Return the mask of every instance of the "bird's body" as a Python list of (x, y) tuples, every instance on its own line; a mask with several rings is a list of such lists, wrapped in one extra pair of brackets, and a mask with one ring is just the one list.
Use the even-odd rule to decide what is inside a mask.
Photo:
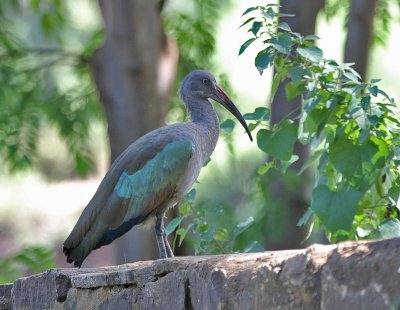
[[(191, 85), (199, 79), (203, 83), (207, 81), (216, 85), (213, 76), (206, 71), (196, 70), (189, 75), (182, 84), (180, 94), (192, 118), (191, 122), (168, 125), (155, 130), (143, 136), (133, 143), (117, 158), (104, 178), (95, 194), (83, 212), (70, 235), (64, 243), (64, 252), (67, 256), (67, 261), (71, 262), (80, 267), (83, 261), (92, 250), (108, 244), (128, 231), (134, 226), (145, 222), (152, 218), (156, 218), (156, 234), (161, 258), (173, 256), (164, 232), (163, 223), (163, 218), (167, 209), (177, 204), (190, 189), (196, 180), (204, 163), (208, 160), (216, 145), (219, 134), (219, 124), (217, 116), (208, 99), (213, 96), (189, 90), (200, 85)], [(215, 85), (219, 96), (230, 104), (230, 99)], [(235, 107), (233, 113), (238, 117), (238, 112)], [(242, 125), (245, 120), (241, 119)]]

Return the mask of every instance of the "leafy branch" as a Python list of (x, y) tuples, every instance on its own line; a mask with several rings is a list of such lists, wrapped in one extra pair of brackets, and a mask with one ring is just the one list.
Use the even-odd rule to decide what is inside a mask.
[[(224, 217), (224, 210), (216, 205), (209, 209), (202, 207), (197, 207), (193, 204), (196, 194), (195, 188), (186, 195), (184, 200), (179, 207), (179, 216), (171, 220), (166, 228), (167, 236), (175, 231), (173, 247), (180, 246), (190, 232), (194, 237), (194, 247), (196, 255), (209, 254), (221, 254), (238, 252), (235, 246), (236, 239), (250, 227), (255, 222), (252, 216), (238, 224), (231, 230), (219, 226), (217, 227), (211, 223), (210, 218), (220, 217)], [(244, 252), (256, 252), (265, 250), (257, 241), (253, 241), (245, 246)], [(190, 218), (190, 222), (185, 229), (181, 224), (186, 218)]]
[[(278, 18), (289, 14), (277, 13), (275, 4), (248, 8), (242, 15), (247, 17), (240, 27), (249, 27), (248, 31), (251, 36), (239, 49), (241, 55), (254, 41), (260, 41), (265, 45), (255, 58), (255, 65), (261, 75), (268, 68), (273, 67), (275, 71), (272, 86), (272, 99), (281, 83), (285, 82), (285, 91), (288, 101), (301, 96), (301, 109), (297, 110), (299, 122), (295, 122), (288, 118), (270, 129), (262, 128), (257, 131), (257, 146), (272, 159), (260, 168), (258, 172), (265, 173), (271, 168), (286, 169), (299, 158), (292, 153), (296, 142), (309, 145), (312, 155), (300, 170), (301, 174), (310, 167), (314, 167), (315, 184), (312, 192), (310, 208), (299, 223), (304, 224), (311, 220), (321, 225), (332, 242), (342, 239), (356, 239), (377, 236), (398, 234), (400, 225), (396, 212), (386, 213), (388, 207), (397, 207), (400, 191), (400, 122), (398, 118), (399, 110), (393, 99), (379, 87), (379, 80), (373, 79), (368, 82), (362, 82), (357, 72), (352, 68), (352, 64), (340, 64), (336, 61), (324, 58), (322, 50), (316, 46), (315, 41), (319, 38), (314, 35), (304, 36), (291, 30), (287, 23), (279, 22)], [(253, 131), (260, 125), (268, 126), (267, 120), (261, 119), (250, 125)]]

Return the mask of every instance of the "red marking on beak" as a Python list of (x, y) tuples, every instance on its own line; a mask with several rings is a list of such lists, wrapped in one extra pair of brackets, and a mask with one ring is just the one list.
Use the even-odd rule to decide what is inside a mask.
[(216, 89), (220, 94), (229, 99), (229, 97), (221, 88), (217, 86)]

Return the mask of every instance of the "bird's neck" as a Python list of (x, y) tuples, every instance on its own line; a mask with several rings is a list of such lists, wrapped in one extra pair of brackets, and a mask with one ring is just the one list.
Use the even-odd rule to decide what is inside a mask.
[(219, 122), (218, 117), (213, 108), (210, 102), (206, 99), (193, 98), (192, 100), (186, 100), (186, 106), (192, 121), (192, 123), (196, 124), (197, 132), (197, 138), (201, 141), (203, 161), (207, 160), (213, 151), (217, 143), (219, 135)]
[(208, 99), (198, 99), (194, 100), (188, 100), (187, 108), (192, 122), (197, 123), (203, 125), (207, 128), (218, 137), (219, 133), (219, 122), (218, 117)]

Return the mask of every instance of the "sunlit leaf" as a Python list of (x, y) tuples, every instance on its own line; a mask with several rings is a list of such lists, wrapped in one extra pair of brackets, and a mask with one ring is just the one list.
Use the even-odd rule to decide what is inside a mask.
[(261, 244), (257, 241), (253, 241), (250, 245), (245, 248), (244, 251), (246, 253), (251, 253), (264, 252), (265, 250), (265, 249), (262, 244)]
[(281, 33), (276, 37), (271, 38), (270, 43), (278, 52), (286, 54), (289, 54), (291, 49), (292, 43), (292, 39), (289, 33)]
[(284, 22), (280, 22), (278, 25), (278, 28), (286, 31), (290, 32), (292, 31), (288, 23)]
[(307, 224), (314, 213), (312, 209), (310, 208), (307, 209), (307, 210), (299, 220), (298, 219), (297, 226), (303, 226), (307, 225)]
[(377, 238), (391, 238), (400, 237), (400, 221), (397, 219), (392, 218), (388, 218), (383, 222), (379, 225), (377, 233)]
[(310, 41), (315, 41), (320, 39), (320, 37), (316, 35), (312, 34), (313, 35), (309, 35), (305, 36), (305, 38), (303, 39)]
[(307, 59), (313, 62), (317, 62), (321, 60), (323, 55), (323, 53), (321, 49), (315, 46), (310, 46), (312, 47), (302, 48), (297, 48), (297, 52), (302, 56)]
[(214, 237), (213, 235), (214, 240), (219, 241), (228, 241), (229, 239), (229, 235), (227, 229), (223, 228), (216, 228), (214, 231)]
[(257, 172), (259, 175), (263, 175), (267, 173), (270, 169), (274, 167), (275, 165), (273, 161), (269, 161), (267, 162), (258, 168)]
[(254, 222), (254, 218), (251, 216), (244, 221), (240, 223), (234, 228), (233, 233), (234, 239), (250, 227)]
[(188, 202), (184, 203), (179, 206), (179, 213), (182, 215), (180, 216), (185, 216), (190, 214), (191, 210), (191, 204)]

